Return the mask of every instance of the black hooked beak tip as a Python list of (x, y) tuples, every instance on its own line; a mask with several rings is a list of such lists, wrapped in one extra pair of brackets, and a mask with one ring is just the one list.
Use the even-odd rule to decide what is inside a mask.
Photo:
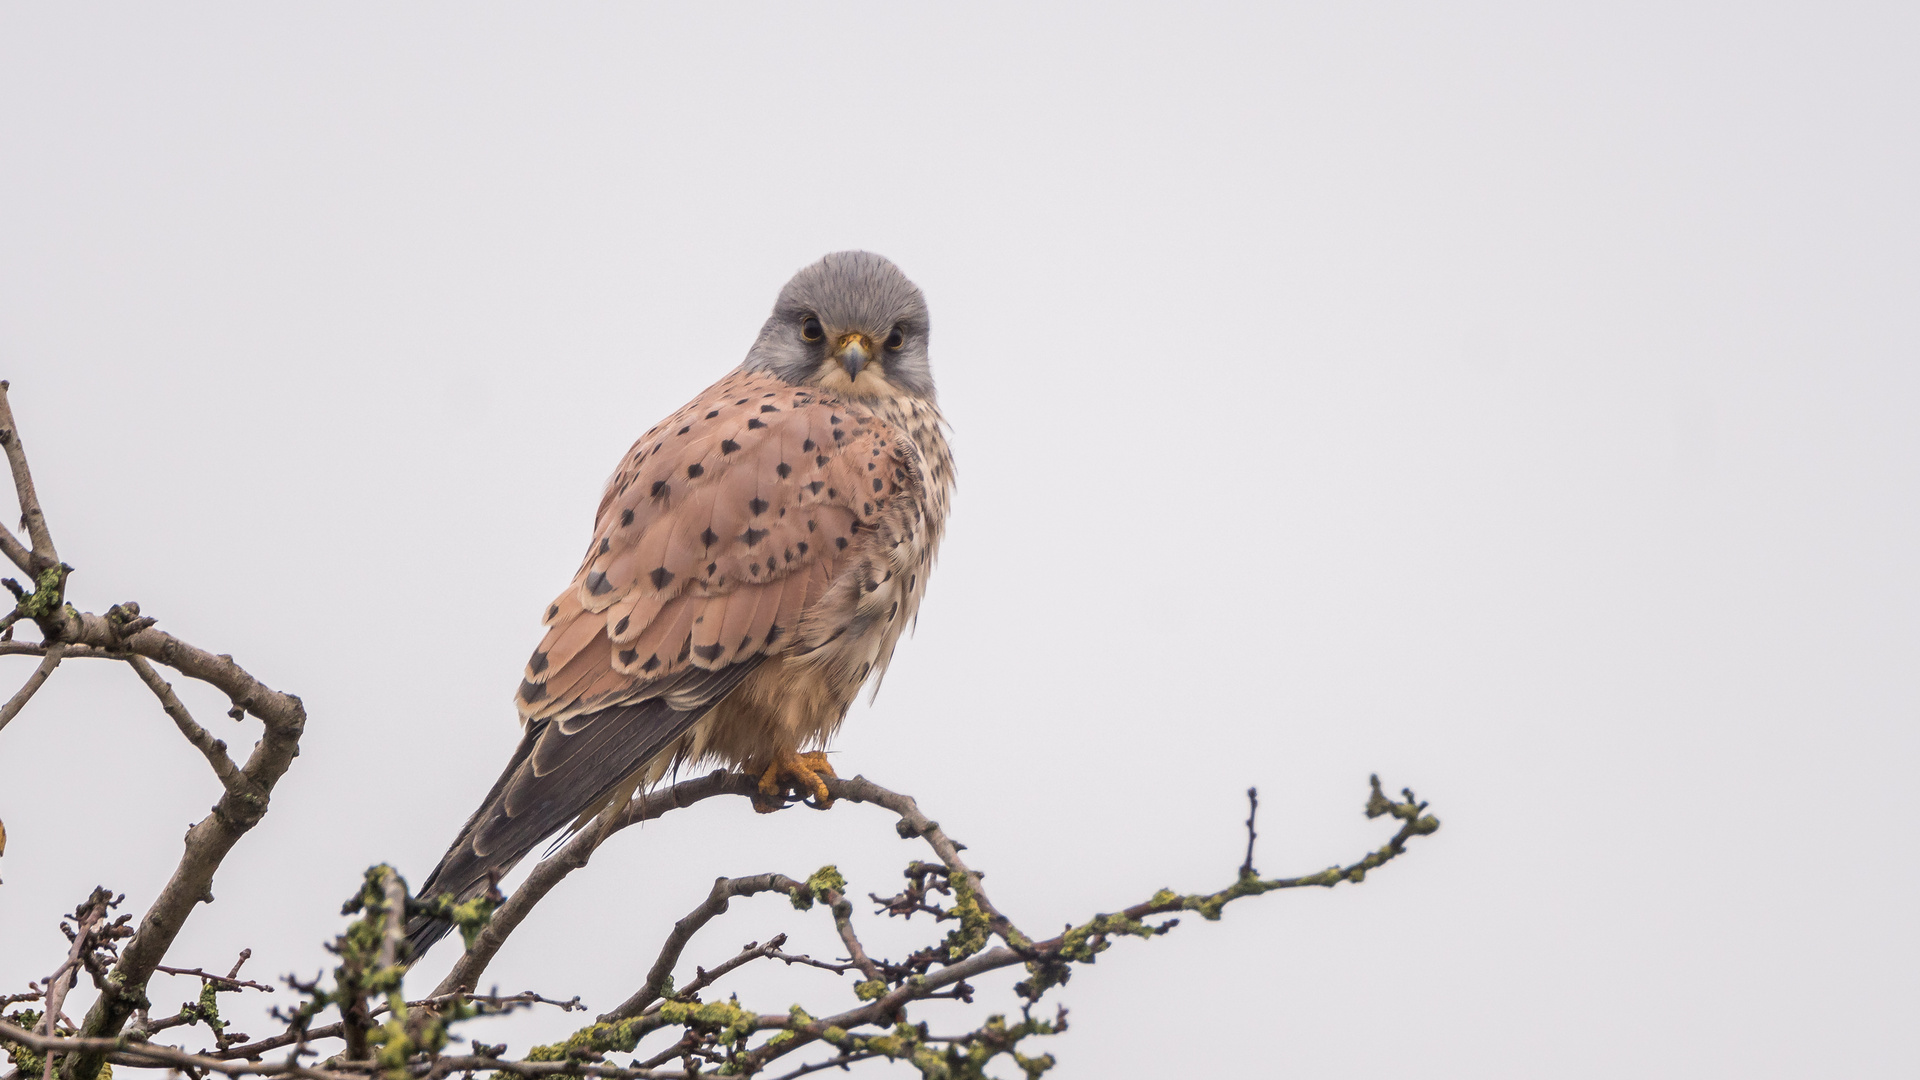
[(835, 355), (846, 371), (850, 379), (856, 378), (871, 356), (871, 344), (863, 334), (848, 334), (840, 343)]

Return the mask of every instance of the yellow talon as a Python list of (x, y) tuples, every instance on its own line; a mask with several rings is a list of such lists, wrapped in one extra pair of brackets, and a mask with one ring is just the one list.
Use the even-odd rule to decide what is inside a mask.
[(783, 808), (788, 790), (813, 799), (809, 804), (817, 809), (828, 809), (834, 801), (824, 779), (837, 777), (825, 753), (817, 751), (799, 754), (783, 750), (762, 775), (758, 784), (759, 795), (754, 800), (755, 809), (764, 814)]

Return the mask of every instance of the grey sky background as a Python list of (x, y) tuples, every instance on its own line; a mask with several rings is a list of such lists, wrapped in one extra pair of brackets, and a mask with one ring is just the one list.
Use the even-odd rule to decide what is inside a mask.
[[(273, 5), (0, 7), (0, 359), (79, 605), (136, 599), (167, 628), (306, 699), (305, 751), (172, 955), (211, 968), (250, 945), (254, 977), (316, 972), (361, 869), (383, 859), (422, 876), (491, 781), (516, 738), (510, 697), (545, 604), (577, 565), (602, 481), (634, 437), (739, 361), (782, 282), (824, 251), (861, 246), (892, 256), (929, 294), (935, 367), (961, 473), (954, 520), (922, 617), (873, 707), (857, 706), (836, 744), (838, 766), (910, 792), (962, 841), (1016, 919), (1044, 930), (1172, 888), (1221, 888), (1240, 862), (1246, 786), (1262, 790), (1261, 869), (1292, 874), (1355, 858), (1389, 832), (1359, 816), (1369, 771), (1432, 799), (1444, 830), (1361, 887), (1250, 900), (1151, 943), (1124, 941), (1053, 996), (1074, 1010), (1056, 1075), (1911, 1076), (1920, 883), (1910, 825), (1916, 755), (1920, 313), (1920, 22), (1909, 5), (1150, 7)], [(216, 785), (129, 671), (73, 661), (0, 737), (0, 973), (20, 984), (58, 963), (56, 917), (101, 883), (148, 903)], [(743, 805), (706, 805), (620, 836), (544, 905), (491, 969), (499, 984), (614, 1004), (638, 985), (663, 933), (720, 875), (841, 865), (857, 892), (890, 892), (916, 849), (871, 807), (756, 817)], [(742, 903), (687, 956), (708, 966), (775, 929), (833, 955), (827, 924), (772, 900)], [(846, 992), (773, 969), (737, 979), (742, 1000), (770, 1010)], [(525, 1048), (577, 1023), (550, 1013), (469, 1030)], [(205, 722), (227, 725), (219, 698), (175, 679)], [(189, 980), (160, 981), (157, 1002), (192, 997)], [(881, 947), (912, 938), (869, 919)], [(32, 663), (0, 663), (7, 693)]]

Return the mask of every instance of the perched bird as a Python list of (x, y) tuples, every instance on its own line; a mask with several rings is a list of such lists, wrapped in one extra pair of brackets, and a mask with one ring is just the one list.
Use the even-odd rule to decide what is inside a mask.
[[(600, 502), (588, 551), (572, 582), (544, 611), (546, 634), (529, 661), (515, 699), (525, 732), (508, 765), (417, 895), (465, 900), (484, 892), (538, 843), (570, 824), (577, 828), (680, 765), (721, 762), (759, 777), (758, 809), (777, 809), (790, 789), (823, 808), (831, 801), (823, 778), (835, 775), (821, 752), (864, 682), (881, 674), (922, 599), (946, 518), (954, 474), (928, 358), (929, 317), (922, 293), (891, 261), (869, 252), (840, 252), (804, 268), (785, 286), (742, 364), (639, 439), (621, 461)], [(408, 928), (416, 957), (448, 930), (447, 922), (420, 916)]]

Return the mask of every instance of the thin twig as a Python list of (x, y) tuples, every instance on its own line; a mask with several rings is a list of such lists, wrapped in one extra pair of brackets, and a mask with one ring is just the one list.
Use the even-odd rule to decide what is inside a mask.
[(43, 570), (57, 565), (60, 561), (37, 496), (30, 470), (8, 399), (9, 382), (0, 381), (0, 444), (7, 457), (24, 525), (32, 546), (31, 554), (27, 553), (11, 532), (0, 526), (0, 547), (17, 566), (26, 573), (36, 575)]
[(869, 980), (883, 980), (883, 975), (879, 968), (869, 957), (852, 926), (851, 919), (852, 903), (836, 890), (827, 890), (825, 898), (833, 917), (837, 931), (848, 951), (850, 962)]
[[(751, 961), (764, 958), (782, 958), (787, 955), (780, 951), (788, 936), (782, 933), (776, 935), (765, 943), (749, 943), (735, 956), (711, 969), (696, 967), (696, 977), (685, 986), (676, 988), (674, 997), (689, 1000), (728, 974)], [(656, 1011), (664, 999), (659, 999), (647, 1005), (643, 1011)], [(808, 958), (800, 957), (803, 962)]]
[[(1154, 915), (1193, 910), (1208, 920), (1217, 919), (1226, 905), (1236, 899), (1280, 890), (1309, 887), (1331, 887), (1343, 882), (1359, 883), (1372, 870), (1402, 855), (1410, 838), (1438, 831), (1439, 821), (1424, 814), (1427, 804), (1414, 799), (1411, 791), (1404, 792), (1406, 803), (1386, 800), (1375, 775), (1366, 811), (1368, 818), (1389, 815), (1404, 821), (1402, 828), (1383, 846), (1352, 864), (1294, 878), (1264, 880), (1246, 873), (1224, 891), (1206, 895), (1182, 895), (1166, 890), (1119, 913), (1099, 916), (1044, 942), (1022, 942), (1022, 947), (996, 946), (904, 983), (864, 1006), (796, 1028), (789, 1024), (771, 1024), (793, 1030), (802, 1037), (773, 1046), (765, 1045), (743, 1056), (739, 1066), (748, 1073), (823, 1036), (831, 1027), (846, 1031), (862, 1026), (887, 1023), (905, 1005), (989, 971), (1027, 962), (1040, 972), (1072, 962), (1088, 962), (1105, 949), (1109, 936), (1156, 936), (1173, 928), (1172, 920), (1155, 928), (1139, 921)], [(846, 784), (848, 799), (876, 787), (858, 776)]]
[[(516, 1004), (546, 1004), (571, 1012), (585, 1009), (578, 996), (565, 1001), (527, 991), (514, 995), (448, 994), (407, 1002), (408, 1010), (433, 1008), (457, 1001), (467, 1001), (502, 1010)], [(220, 1050), (211, 1056), (221, 1059), (253, 1058), (272, 1050), (299, 1043), (344, 1037), (344, 1025), (337, 1023), (299, 1031), (290, 1031), (253, 1042)], [(382, 1002), (369, 1010), (368, 1016), (376, 1018), (390, 1011), (389, 1004)]]
[(832, 1068), (844, 1069), (851, 1064), (883, 1056), (876, 1051), (864, 1051), (839, 1056), (803, 1066), (780, 1076), (774, 1080), (794, 1080), (799, 1077)]
[(1251, 875), (1255, 873), (1253, 859), (1256, 839), (1255, 822), (1258, 804), (1257, 795), (1257, 788), (1249, 787), (1246, 792), (1249, 803), (1249, 816), (1246, 821), (1247, 837), (1247, 845), (1246, 856), (1240, 869), (1241, 876)]
[[(259, 990), (270, 993), (276, 992), (276, 987), (252, 981), (237, 979), (231, 975), (223, 976), (197, 968), (187, 969), (156, 965), (154, 969), (156, 972), (185, 977), (196, 977), (226, 989), (236, 990), (244, 988)], [(233, 971), (237, 973), (240, 964), (236, 964)]]
[[(74, 913), (74, 933), (68, 956), (59, 968), (45, 983), (44, 1005), (40, 1026), (43, 1035), (53, 1036), (56, 1022), (61, 1016), (64, 1002), (94, 944), (94, 929), (107, 915), (111, 895), (97, 888), (87, 902)], [(52, 1080), (56, 1053), (44, 1053), (43, 1080)]]
[(892, 811), (900, 817), (895, 830), (904, 838), (920, 837), (925, 840), (951, 872), (961, 874), (969, 891), (985, 916), (993, 933), (1015, 949), (1027, 948), (1030, 940), (991, 902), (981, 884), (980, 875), (969, 867), (959, 854), (960, 848), (941, 828), (937, 822), (927, 818), (911, 797), (891, 791), (860, 776), (837, 784), (829, 781), (829, 788), (834, 797), (875, 804)]
[[(604, 837), (603, 831), (591, 825), (575, 835), (559, 851), (543, 860), (514, 894), (493, 913), (486, 927), (477, 935), (473, 944), (436, 987), (434, 994), (471, 992), (505, 940), (539, 901), (573, 871), (585, 866)], [(754, 778), (718, 769), (709, 775), (671, 785), (666, 789), (638, 796), (618, 812), (614, 831), (723, 793), (751, 796), (757, 790)]]
[(196, 722), (170, 686), (143, 657), (130, 655), (125, 658), (127, 663), (159, 700), (165, 712), (175, 723), (182, 734), (205, 758), (227, 792), (237, 799), (260, 803), (264, 809), (265, 800), (258, 788), (228, 756), (226, 742), (217, 738)]
[(859, 966), (852, 962), (837, 963), (818, 960), (806, 955), (775, 952), (769, 954), (769, 958), (780, 961), (790, 966), (796, 964), (827, 971), (836, 974), (843, 974), (849, 971), (859, 970)]
[(64, 645), (56, 642), (45, 647), (42, 660), (17, 693), (0, 708), (0, 730), (4, 728), (25, 706), (62, 661), (66, 649)]
[(44, 657), (52, 648), (61, 647), (63, 659), (102, 659), (123, 660), (125, 654), (86, 646), (61, 643), (51, 644), (44, 642), (0, 641), (0, 656), (23, 655)]
[(604, 1023), (641, 1015), (656, 1000), (663, 997), (673, 970), (686, 946), (701, 928), (728, 909), (731, 899), (772, 891), (790, 894), (811, 893), (806, 884), (778, 873), (767, 873), (749, 877), (716, 879), (705, 900), (691, 912), (676, 922), (640, 989), (619, 1006), (598, 1018)]

